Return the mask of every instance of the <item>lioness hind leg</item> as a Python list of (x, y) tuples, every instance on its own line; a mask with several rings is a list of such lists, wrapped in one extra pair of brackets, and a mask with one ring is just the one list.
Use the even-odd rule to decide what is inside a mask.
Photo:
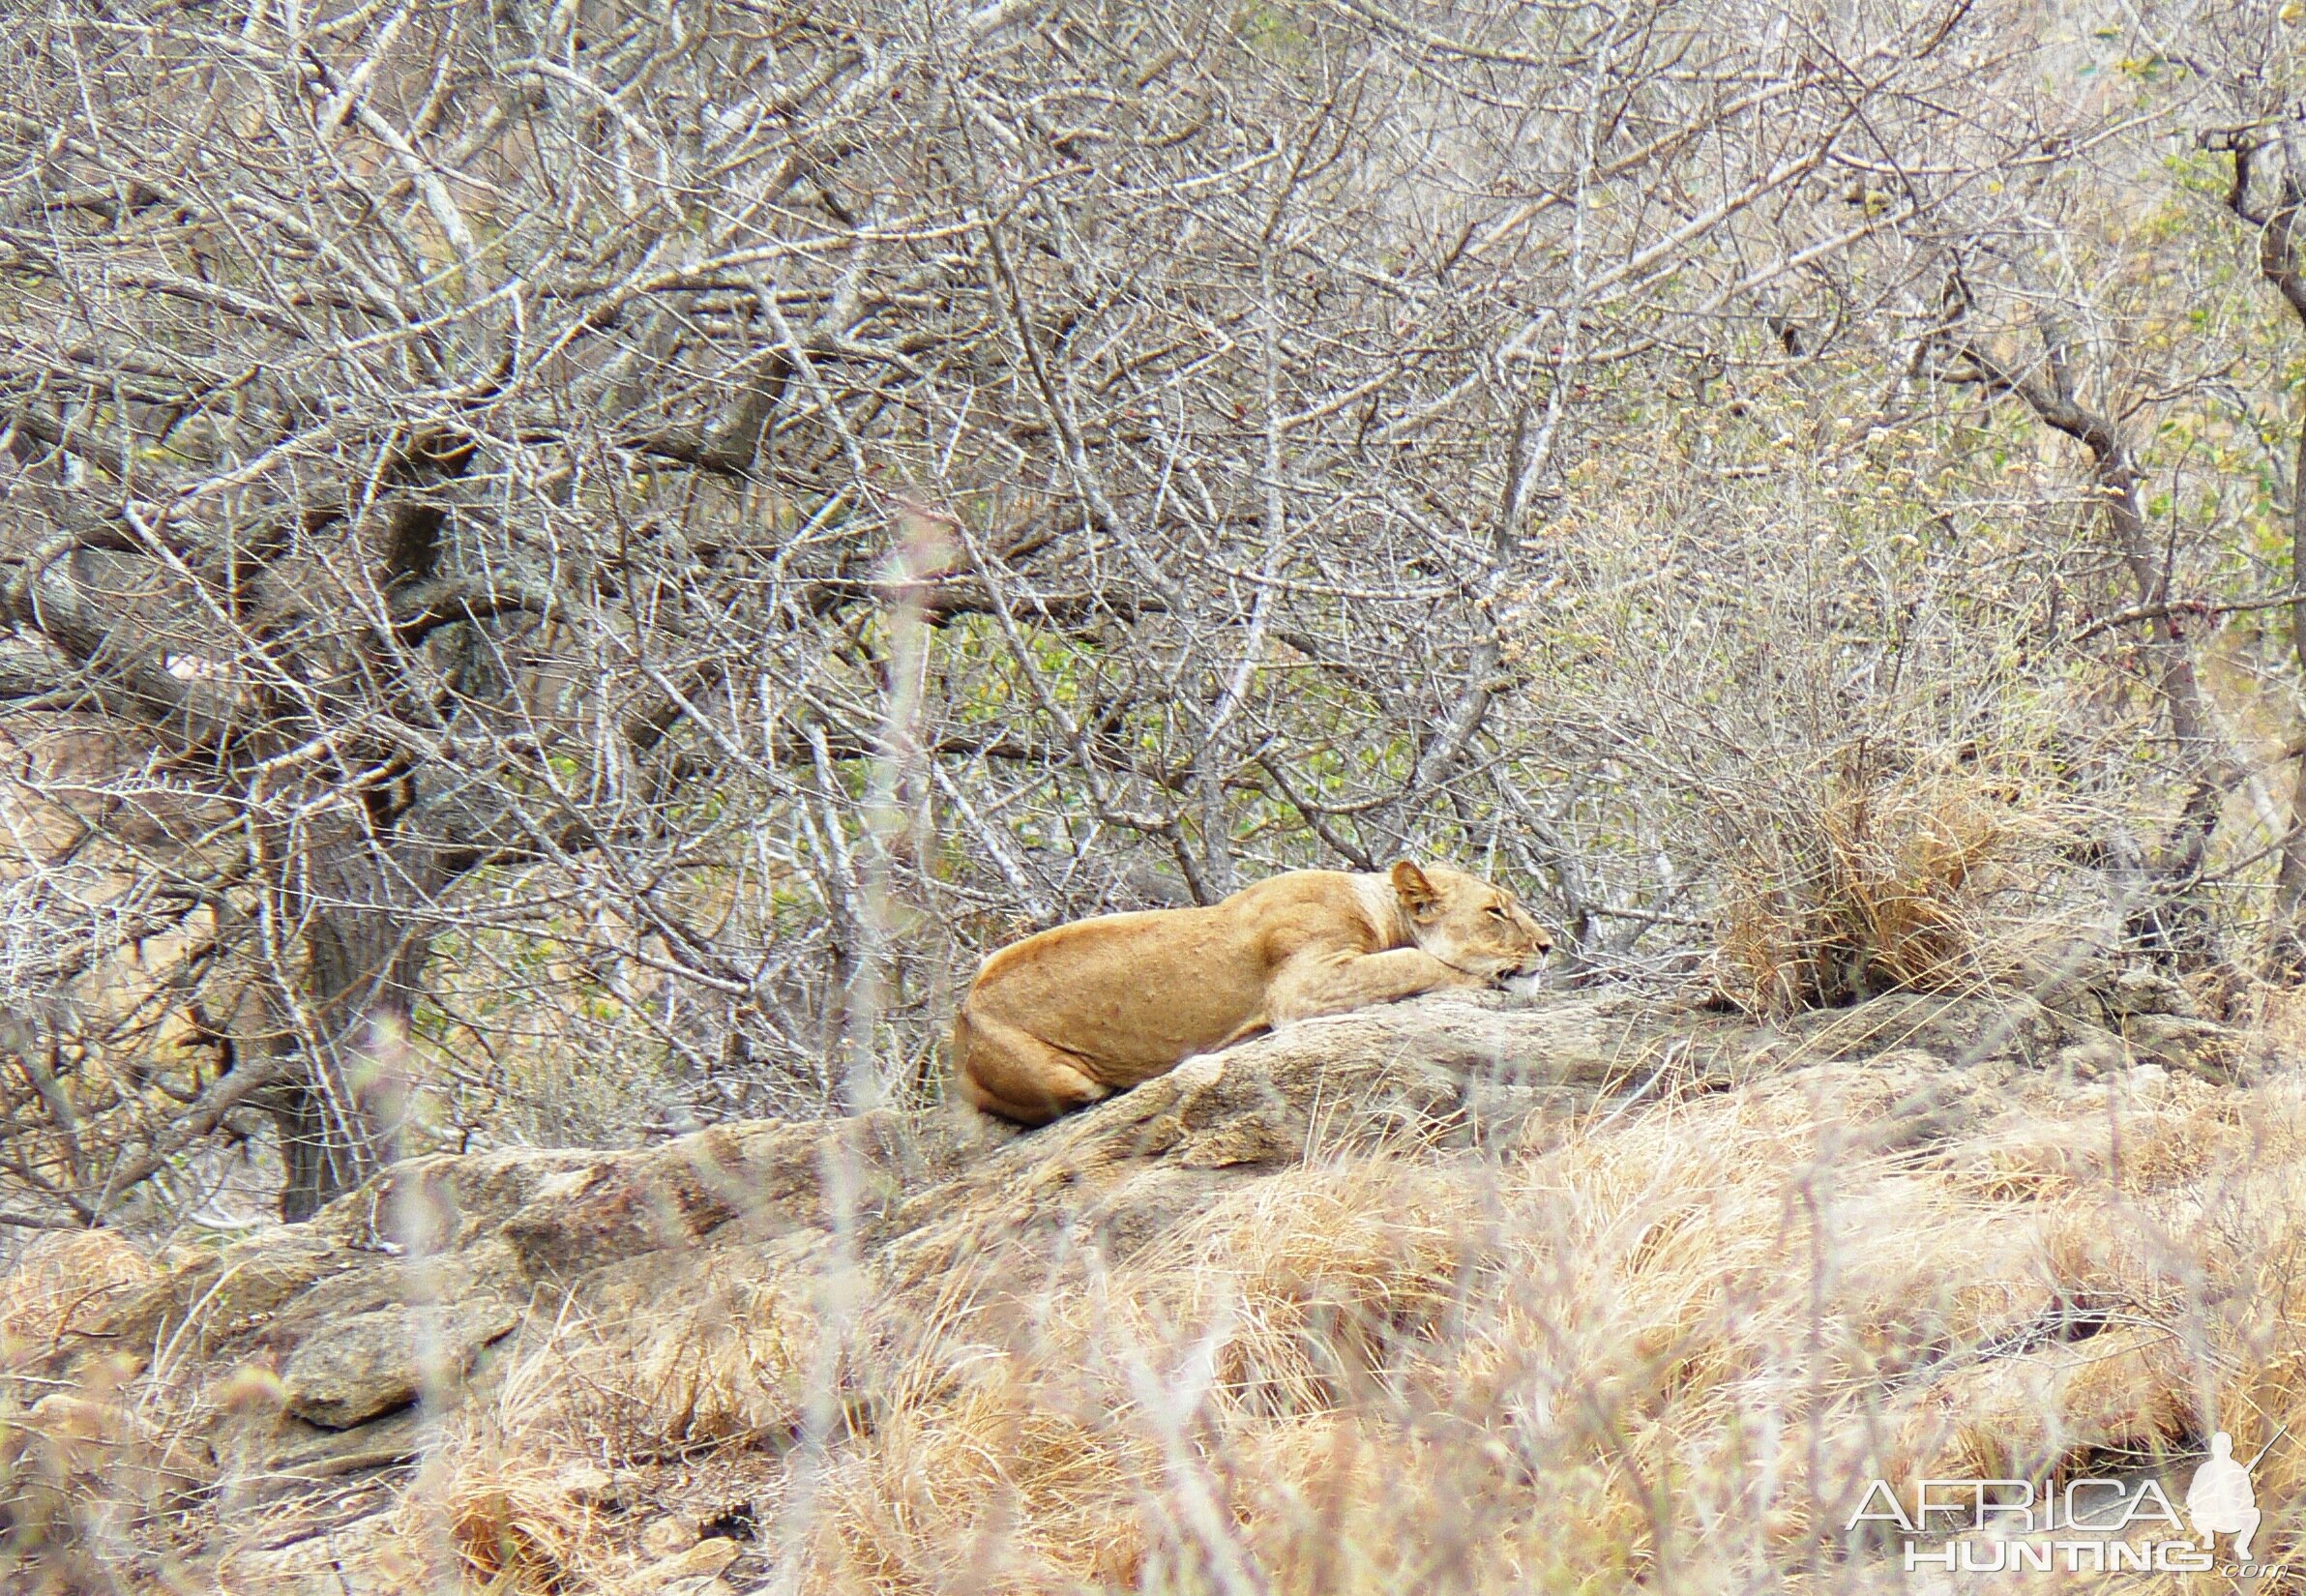
[(1110, 1095), (1110, 1090), (1088, 1076), (1076, 1056), (1045, 1043), (1020, 1028), (962, 1011), (955, 1025), (955, 1064), (962, 1095), (975, 1108), (1027, 1126), (1038, 1126)]

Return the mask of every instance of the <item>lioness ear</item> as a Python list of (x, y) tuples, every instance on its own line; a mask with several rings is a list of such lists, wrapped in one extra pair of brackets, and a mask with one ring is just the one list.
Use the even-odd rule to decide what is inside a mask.
[(1423, 922), (1431, 918), (1440, 907), (1440, 895), (1418, 865), (1405, 859), (1395, 864), (1390, 872), (1390, 878), (1399, 899), (1413, 920)]

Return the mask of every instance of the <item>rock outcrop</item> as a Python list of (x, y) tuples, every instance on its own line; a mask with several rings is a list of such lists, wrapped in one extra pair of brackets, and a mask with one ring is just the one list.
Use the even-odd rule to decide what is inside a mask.
[[(130, 1560), (156, 1581), (193, 1574), (230, 1591), (399, 1590), (413, 1565), (389, 1532), (396, 1502), (421, 1459), (524, 1395), (547, 1347), (555, 1375), (659, 1439), (658, 1457), (720, 1440), (765, 1454), (877, 1423), (904, 1359), (861, 1360), (820, 1332), (829, 1316), (897, 1343), (960, 1301), (1087, 1251), (1117, 1265), (1206, 1205), (1291, 1167), (1394, 1150), (1445, 1168), (1514, 1158), (1691, 1100), (1809, 1071), (1867, 1079), (1867, 1108), (1848, 1132), (1878, 1149), (1925, 1149), (1992, 1115), (2011, 1083), (2156, 1068), (2224, 1081), (2243, 1065), (2235, 1035), (2195, 1016), (2174, 986), (2146, 975), (2055, 986), (2045, 995), (1898, 996), (1776, 1025), (1636, 995), (1440, 995), (1316, 1021), (1207, 1057), (1042, 1131), (1015, 1135), (962, 1115), (876, 1113), (839, 1123), (736, 1123), (631, 1152), (504, 1151), (404, 1162), (315, 1218), (179, 1260), (58, 1325), (29, 1370), (106, 1410), (81, 1426), (75, 1456), (151, 1448), (136, 1429), (165, 1412), (169, 1461), (151, 1464), (153, 1512), (183, 1526), (173, 1540), (146, 1525)], [(702, 1527), (629, 1578), (701, 1592), (745, 1588), (752, 1579), (739, 1541)], [(18, 1438), (51, 1430), (19, 1403)], [(620, 1492), (611, 1467), (594, 1493), (610, 1512)]]

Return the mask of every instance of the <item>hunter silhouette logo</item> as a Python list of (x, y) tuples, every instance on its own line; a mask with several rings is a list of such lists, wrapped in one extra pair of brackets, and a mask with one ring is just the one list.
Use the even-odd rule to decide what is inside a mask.
[(2233, 1555), (2239, 1563), (2251, 1560), (2251, 1541), (2262, 1521), (2251, 1473), (2284, 1432), (2278, 1429), (2274, 1438), (2245, 1464), (2232, 1460), (2232, 1437), (2220, 1430), (2212, 1436), (2211, 1457), (2198, 1468), (2185, 1495), (2186, 1512), (2205, 1551), (2214, 1551), (2218, 1534), (2233, 1535)]
[[(1911, 1511), (1886, 1480), (1872, 1481), (1844, 1527), (1845, 1534), (1896, 1530), (1907, 1573), (1927, 1566), (1965, 1575), (2063, 1570), (2070, 1573), (2218, 1573), (2248, 1578), (2281, 1578), (2284, 1565), (2253, 1563), (2253, 1545), (2263, 1519), (2251, 1473), (2288, 1431), (2284, 1427), (2245, 1463), (2234, 1459), (2232, 1434), (2218, 1431), (2185, 1492), (2183, 1519), (2157, 1479), (1924, 1478), (1914, 1482)], [(2232, 1562), (2221, 1566), (2214, 1560), (2218, 1537), (2232, 1537)]]

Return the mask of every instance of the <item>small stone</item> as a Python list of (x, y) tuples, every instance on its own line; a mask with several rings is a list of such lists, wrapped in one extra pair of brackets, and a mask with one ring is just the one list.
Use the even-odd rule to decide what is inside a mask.
[(666, 1558), (695, 1544), (696, 1530), (694, 1524), (681, 1518), (669, 1517), (654, 1521), (643, 1528), (638, 1539), (641, 1549), (654, 1557)]
[(738, 1541), (717, 1536), (699, 1542), (685, 1551), (651, 1563), (622, 1580), (621, 1588), (632, 1596), (708, 1596), (717, 1587), (725, 1589), (718, 1578), (742, 1552)]
[(2171, 1016), (2185, 1019), (2199, 1019), (2199, 1011), (2190, 993), (2178, 981), (2163, 971), (2136, 966), (2118, 973), (2105, 995), (2108, 1008), (2117, 1016)]
[(2052, 1059), (2053, 1069), (2066, 1073), (2076, 1081), (2092, 1081), (2104, 1079), (2126, 1066), (2126, 1050), (2111, 1041), (2093, 1040), (2071, 1045), (2059, 1049)]

